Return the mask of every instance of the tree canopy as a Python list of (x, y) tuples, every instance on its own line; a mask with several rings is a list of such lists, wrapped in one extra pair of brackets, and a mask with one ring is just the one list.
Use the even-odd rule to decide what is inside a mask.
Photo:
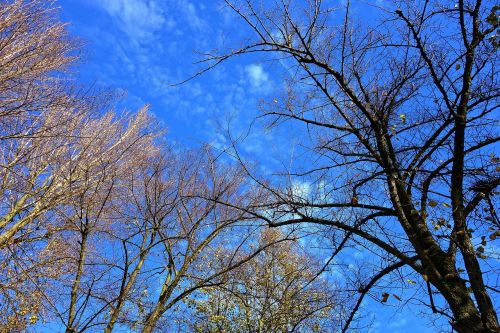
[(229, 150), (207, 144), (189, 148), (170, 139), (165, 128), (146, 104), (135, 112), (114, 110), (115, 93), (85, 87), (73, 76), (83, 48), (59, 19), (55, 1), (11, 0), (0, 5), (0, 332), (36, 331), (55, 328), (66, 333), (102, 331), (173, 332), (349, 332), (367, 329), (368, 296), (381, 306), (415, 307), (434, 323), (433, 329), (461, 332), (500, 332), (498, 317), (498, 241), (500, 234), (497, 197), (500, 180), (498, 117), (500, 90), (497, 68), (500, 6), (489, 0), (459, 0), (455, 3), (438, 0), (362, 2), (225, 0), (224, 4), (248, 29), (241, 44), (203, 54), (202, 69), (192, 80), (233, 58), (250, 54), (276, 60), (284, 76), (282, 93), (261, 103), (262, 119), (287, 141), (293, 134), (278, 129), (286, 123), (296, 128), (301, 141), (288, 166), (278, 169), (260, 168), (261, 156), (243, 156), (233, 133)]

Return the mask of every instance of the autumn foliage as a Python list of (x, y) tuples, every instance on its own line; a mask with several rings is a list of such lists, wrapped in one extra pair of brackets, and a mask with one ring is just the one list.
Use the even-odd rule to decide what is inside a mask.
[(496, 197), (500, 186), (498, 144), (498, 59), (499, 7), (487, 1), (403, 1), (375, 6), (381, 18), (375, 26), (356, 18), (350, 0), (333, 9), (323, 1), (224, 1), (256, 37), (237, 49), (206, 55), (203, 72), (230, 58), (248, 53), (279, 54), (281, 64), (287, 68), (284, 93), (261, 106), (271, 128), (289, 120), (302, 130), (300, 158), (276, 176), (262, 175), (238, 153), (238, 142), (232, 142), (234, 150), (220, 151), (208, 145), (188, 149), (172, 142), (147, 105), (134, 112), (113, 110), (113, 94), (88, 90), (76, 82), (73, 72), (81, 51), (78, 41), (69, 35), (65, 24), (59, 21), (55, 2), (39, 0), (7, 0), (0, 3), (0, 332), (42, 331), (54, 327), (67, 333), (100, 331), (173, 332), (342, 332), (367, 329), (363, 303), (369, 296), (379, 305), (416, 306), (440, 327), (463, 332), (499, 332), (496, 305), (498, 270), (495, 242), (500, 236)]

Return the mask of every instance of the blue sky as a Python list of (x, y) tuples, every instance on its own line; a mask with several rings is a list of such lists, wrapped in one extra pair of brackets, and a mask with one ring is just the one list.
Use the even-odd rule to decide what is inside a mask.
[[(61, 0), (61, 18), (70, 24), (69, 28), (72, 33), (83, 40), (85, 44), (82, 64), (78, 68), (78, 77), (84, 82), (100, 88), (113, 88), (128, 94), (117, 107), (135, 111), (146, 103), (151, 103), (151, 110), (168, 129), (170, 141), (178, 141), (184, 145), (195, 146), (205, 141), (222, 147), (228, 143), (221, 129), (229, 126), (235, 136), (245, 133), (258, 113), (258, 106), (261, 100), (270, 101), (280, 96), (285, 71), (278, 61), (250, 56), (234, 59), (182, 85), (171, 86), (195, 74), (200, 67), (192, 63), (202, 58), (197, 52), (225, 49), (236, 46), (247, 37), (249, 32), (229, 9), (222, 6), (222, 1), (212, 0)], [(291, 127), (271, 132), (262, 129), (257, 122), (241, 147), (244, 153), (256, 158), (265, 159), (265, 165), (279, 164), (280, 156), (286, 156), (300, 140)], [(365, 306), (367, 310), (377, 312), (371, 332), (431, 332), (426, 326), (427, 320), (418, 318), (419, 308), (408, 307), (403, 310), (367, 299)]]
[[(245, 129), (255, 114), (259, 98), (269, 98), (276, 92), (279, 81), (272, 78), (270, 71), (271, 63), (248, 57), (226, 63), (196, 79), (175, 88), (171, 85), (187, 79), (202, 67), (192, 64), (202, 58), (196, 51), (207, 51), (235, 46), (235, 41), (240, 40), (246, 33), (237, 18), (217, 1), (191, 1), (171, 0), (165, 1), (129, 0), (61, 0), (63, 20), (70, 22), (70, 30), (85, 42), (84, 64), (78, 69), (83, 80), (99, 87), (119, 89), (127, 92), (127, 96), (121, 106), (134, 110), (147, 103), (152, 104), (152, 111), (167, 125), (171, 137), (180, 140), (185, 144), (197, 144), (200, 140), (221, 144), (225, 141), (219, 133), (218, 127), (230, 123), (233, 128)], [(247, 149), (255, 150), (271, 143), (271, 132), (248, 139)]]

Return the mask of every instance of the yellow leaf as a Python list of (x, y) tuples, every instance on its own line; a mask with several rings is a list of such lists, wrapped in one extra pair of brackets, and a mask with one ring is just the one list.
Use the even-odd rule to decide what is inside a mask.
[(428, 204), (429, 204), (430, 207), (436, 207), (438, 203), (436, 201), (432, 200), (430, 200)]
[(406, 115), (404, 114), (400, 114), (399, 116), (402, 123), (405, 124), (406, 124)]

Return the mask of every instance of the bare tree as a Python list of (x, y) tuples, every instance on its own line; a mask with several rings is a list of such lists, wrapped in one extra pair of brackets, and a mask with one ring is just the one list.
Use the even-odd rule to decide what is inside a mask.
[[(255, 41), (227, 54), (208, 56), (209, 68), (229, 58), (240, 54), (262, 52), (279, 54), (289, 73), (285, 94), (262, 107), (272, 126), (288, 120), (304, 125), (301, 159), (295, 162), (296, 168), (283, 172), (290, 179), (310, 184), (310, 193), (298, 194), (275, 178), (269, 182), (257, 181), (274, 197), (267, 204), (253, 209), (252, 213), (274, 227), (299, 224), (328, 226), (337, 238), (334, 254), (343, 253), (342, 247), (364, 248), (372, 252), (363, 273), (345, 290), (358, 290), (359, 300), (345, 320), (343, 332), (350, 327), (364, 297), (382, 283), (390, 274), (415, 275), (420, 285), (417, 301), (429, 306), (433, 313), (446, 318), (457, 332), (498, 332), (500, 328), (491, 295), (499, 292), (496, 283), (497, 267), (491, 259), (498, 255), (485, 245), (498, 237), (500, 224), (495, 209), (495, 189), (500, 184), (499, 159), (495, 154), (495, 146), (499, 140), (497, 122), (494, 116), (498, 109), (499, 87), (497, 67), (498, 57), (499, 7), (492, 2), (479, 0), (437, 1), (401, 1), (376, 5), (350, 4), (335, 9), (320, 0), (303, 1), (281, 0), (269, 2), (245, 1), (226, 1), (255, 35)], [(378, 298), (387, 303), (389, 293), (385, 292)], [(360, 17), (362, 11), (375, 20)], [(399, 278), (400, 286), (405, 286), (407, 280)]]
[[(125, 115), (122, 120), (110, 113), (83, 126), (82, 131), (89, 131), (80, 138), (81, 144), (76, 144), (74, 148), (81, 153), (86, 155), (84, 160), (88, 163), (80, 165), (83, 182), (82, 190), (77, 192), (72, 201), (57, 211), (64, 223), (61, 227), (61, 233), (75, 243), (69, 245), (74, 248), (74, 268), (68, 272), (75, 275), (70, 277), (70, 285), (69, 302), (62, 313), (67, 313), (67, 320), (65, 324), (67, 332), (74, 332), (80, 324), (76, 317), (81, 318), (87, 315), (85, 303), (92, 304), (88, 297), (105, 298), (95, 289), (102, 288), (111, 288), (117, 286), (105, 279), (104, 285), (99, 285), (99, 270), (95, 268), (112, 262), (111, 258), (107, 260), (106, 255), (102, 253), (99, 244), (106, 245), (102, 241), (111, 236), (105, 236), (113, 233), (113, 229), (127, 227), (128, 220), (116, 222), (112, 217), (112, 207), (123, 194), (128, 186), (129, 175), (135, 175), (143, 164), (156, 154), (157, 150), (152, 142), (158, 135), (152, 123), (152, 118), (145, 109), (132, 117)], [(94, 267), (90, 272), (86, 272), (87, 267)]]
[[(87, 140), (90, 156), (100, 156), (100, 164), (90, 164), (85, 174), (92, 176), (83, 190), (72, 196), (73, 200), (58, 208), (54, 215), (59, 217), (60, 225), (51, 238), (58, 239), (64, 249), (54, 254), (57, 263), (64, 263), (65, 272), (55, 277), (49, 288), (42, 289), (53, 304), (44, 303), (51, 319), (61, 321), (67, 332), (102, 331), (109, 332), (126, 327), (151, 333), (159, 325), (173, 330), (178, 323), (171, 318), (187, 299), (200, 288), (218, 283), (226, 273), (251, 259), (270, 244), (266, 244), (252, 252), (240, 255), (260, 226), (242, 222), (252, 217), (238, 209), (215, 203), (216, 198), (240, 206), (257, 201), (251, 188), (247, 188), (242, 170), (227, 165), (207, 150), (189, 151), (151, 145), (150, 137), (139, 135), (150, 132), (133, 120), (128, 126), (134, 130), (121, 131), (105, 122), (92, 125), (102, 130), (93, 132), (94, 137)], [(222, 258), (219, 249), (230, 246), (231, 250)], [(108, 147), (105, 154), (98, 154), (93, 150)], [(126, 148), (124, 153), (119, 147)]]
[(116, 230), (115, 236), (121, 243), (122, 258), (119, 265), (123, 272), (118, 280), (120, 285), (113, 293), (114, 298), (111, 303), (111, 307), (104, 332), (112, 332), (116, 324), (131, 325), (134, 321), (128, 319), (128, 308), (143, 309), (143, 304), (148, 288), (143, 277), (149, 275), (142, 270), (148, 259), (150, 260), (150, 253), (155, 251), (161, 242), (160, 228), (164, 220), (173, 213), (179, 197), (176, 185), (178, 165), (174, 152), (164, 146), (161, 153), (146, 161), (137, 175), (132, 174), (128, 181), (127, 191), (123, 193), (113, 214), (118, 221), (128, 221), (126, 230)]
[(72, 85), (68, 74), (69, 66), (78, 59), (77, 44), (75, 40), (69, 37), (65, 24), (59, 21), (57, 17), (58, 11), (53, 1), (30, 0), (3, 1), (0, 12), (0, 136), (3, 140), (23, 136), (32, 135), (36, 129), (37, 117), (47, 109), (73, 107), (80, 102), (76, 97), (69, 93)]
[[(160, 275), (155, 278), (160, 278), (159, 292), (152, 293), (144, 304), (144, 314), (138, 316), (138, 324), (142, 332), (152, 332), (157, 327), (176, 329), (176, 325), (180, 325), (183, 320), (172, 320), (172, 313), (199, 289), (218, 284), (226, 273), (250, 260), (267, 246), (267, 244), (247, 255), (240, 255), (248, 242), (253, 238), (260, 225), (249, 223), (254, 218), (238, 209), (219, 204), (218, 201), (231, 202), (236, 206), (254, 205), (259, 197), (248, 184), (242, 168), (231, 166), (220, 160), (220, 155), (215, 155), (208, 149), (180, 156), (185, 162), (180, 162), (178, 181), (174, 184), (177, 190), (178, 201), (171, 215), (159, 222), (160, 248), (163, 260)], [(231, 252), (223, 255), (221, 249), (231, 244)], [(168, 322), (164, 322), (166, 311), (170, 314)], [(158, 201), (148, 200), (158, 206)]]
[(101, 98), (76, 94), (69, 71), (70, 65), (78, 59), (77, 42), (68, 36), (65, 24), (58, 20), (58, 11), (53, 1), (37, 1), (14, 0), (3, 2), (0, 11), (0, 191), (0, 256), (2, 261), (0, 287), (0, 302), (2, 306), (2, 331), (21, 331), (29, 324), (34, 324), (51, 304), (45, 293), (53, 281), (62, 274), (67, 267), (60, 259), (66, 254), (63, 239), (55, 235), (60, 229), (57, 211), (77, 197), (81, 197), (91, 184), (95, 185), (99, 176), (86, 174), (91, 168), (94, 172), (106, 152), (90, 148), (88, 140), (97, 138), (92, 134), (94, 124), (106, 122), (96, 112), (95, 104), (100, 104)]
[[(100, 96), (77, 95), (68, 71), (71, 64), (78, 59), (74, 41), (69, 38), (64, 24), (59, 22), (53, 1), (5, 1), (0, 10), (0, 257), (0, 315), (2, 331), (23, 331), (33, 324), (41, 324), (39, 318), (59, 322), (66, 332), (97, 330), (112, 331), (117, 324), (151, 331), (162, 319), (167, 310), (251, 257), (235, 259), (239, 249), (218, 270), (211, 264), (218, 248), (230, 242), (243, 246), (254, 230), (247, 225), (237, 226), (238, 222), (252, 217), (239, 210), (214, 202), (218, 199), (240, 206), (257, 199), (246, 185), (242, 170), (226, 165), (207, 152), (160, 152), (159, 133), (145, 107), (135, 115), (99, 111), (106, 107)], [(138, 291), (161, 280), (161, 288), (145, 294)], [(234, 230), (240, 231), (236, 237), (229, 237)]]
[[(86, 238), (95, 223), (98, 207), (103, 207), (108, 199), (105, 188), (111, 190), (113, 177), (128, 173), (126, 166), (141, 158), (145, 143), (150, 138), (149, 117), (145, 109), (133, 117), (124, 114), (121, 118), (110, 112), (103, 116), (98, 110), (104, 108), (102, 96), (94, 96), (77, 93), (69, 71), (70, 67), (78, 58), (77, 44), (67, 33), (66, 24), (59, 22), (57, 9), (52, 1), (32, 1), (16, 0), (4, 2), (0, 9), (0, 184), (0, 255), (2, 259), (0, 293), (5, 331), (22, 330), (29, 324), (34, 324), (40, 315), (46, 315), (52, 312), (57, 303), (49, 293), (67, 271), (73, 272), (70, 258), (74, 256), (71, 241), (75, 229), (66, 229), (80, 217), (82, 238)], [(76, 275), (73, 282), (72, 303), (68, 307), (68, 322), (73, 323), (81, 273)], [(83, 268), (86, 242), (81, 240), (79, 262)], [(81, 214), (69, 214), (70, 207), (75, 207), (75, 203), (79, 204)]]
[[(106, 232), (111, 224), (109, 217), (109, 202), (116, 197), (124, 186), (123, 178), (134, 171), (134, 165), (142, 163), (155, 151), (153, 140), (158, 134), (151, 122), (152, 118), (145, 108), (133, 116), (125, 114), (119, 118), (112, 112), (103, 115), (67, 112), (70, 119), (64, 128), (68, 135), (60, 136), (18, 138), (18, 142), (27, 147), (20, 150), (26, 158), (18, 158), (7, 176), (16, 187), (12, 189), (5, 186), (3, 201), (12, 207), (5, 218), (12, 218), (2, 231), (2, 257), (7, 271), (2, 286), (2, 297), (9, 299), (14, 292), (19, 299), (32, 299), (38, 311), (47, 314), (56, 312), (65, 322), (69, 330), (76, 320), (77, 308), (81, 291), (89, 249), (94, 243), (94, 238), (97, 230), (102, 234)], [(68, 280), (70, 287), (70, 300), (63, 311), (58, 311), (58, 304)], [(36, 290), (41, 296), (35, 299), (17, 291), (24, 290)], [(37, 316), (38, 312), (18, 311), (13, 307), (9, 307), (23, 318), (30, 314)], [(66, 115), (61, 111), (53, 115), (55, 122)], [(30, 181), (24, 181), (22, 175), (26, 171)], [(12, 267), (17, 267), (16, 274), (8, 274)], [(98, 262), (100, 257), (97, 252), (92, 262)], [(50, 126), (59, 132), (62, 128)]]
[[(65, 26), (56, 19), (57, 11), (51, 1), (5, 1), (0, 10), (0, 140), (2, 211), (0, 222), (0, 248), (4, 246), (17, 232), (54, 202), (58, 200), (55, 190), (62, 187), (60, 181), (46, 176), (52, 164), (62, 153), (65, 139), (69, 136), (74, 135), (87, 107), (83, 97), (79, 99), (69, 92), (69, 77), (62, 75), (77, 58), (75, 42), (68, 37)], [(35, 202), (43, 193), (47, 194), (45, 203)]]

